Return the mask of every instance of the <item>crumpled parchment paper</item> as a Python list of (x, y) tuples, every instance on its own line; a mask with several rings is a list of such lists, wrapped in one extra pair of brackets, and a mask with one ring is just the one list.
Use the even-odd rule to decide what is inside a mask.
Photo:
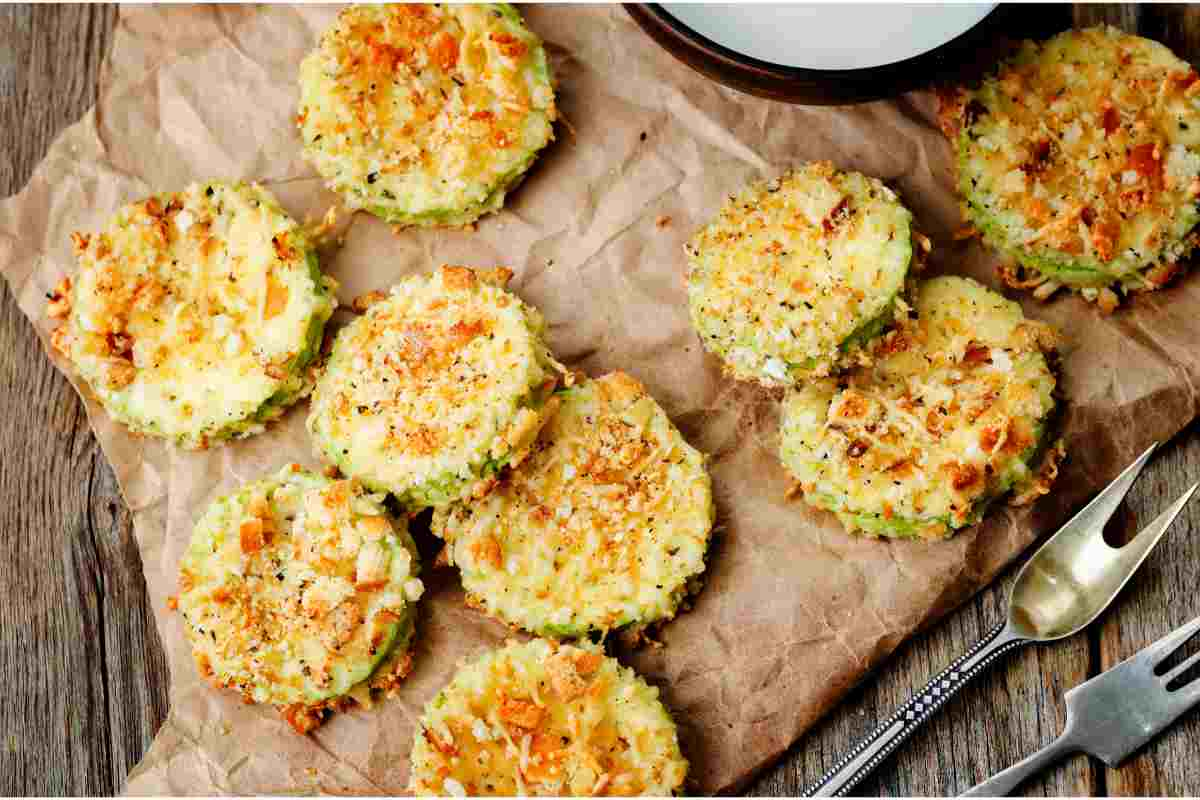
[[(660, 688), (677, 721), (697, 792), (733, 792), (780, 754), (907, 636), (967, 598), (1152, 441), (1170, 437), (1196, 415), (1200, 370), (1200, 281), (1193, 275), (1169, 290), (1137, 298), (1107, 319), (1074, 297), (1026, 307), (1027, 313), (1058, 325), (1069, 335), (1062, 380), (1069, 405), (1064, 424), (1071, 455), (1056, 492), (1031, 510), (994, 512), (984, 523), (946, 543), (894, 542), (850, 538), (831, 517), (783, 497), (789, 481), (776, 457), (776, 396), (723, 379), (689, 327), (685, 305), (683, 241), (740, 185), (801, 160), (823, 158), (892, 182), (935, 243), (934, 270), (966, 272), (995, 286), (995, 258), (973, 242), (952, 241), (959, 219), (949, 147), (932, 122), (934, 99), (927, 93), (847, 108), (796, 107), (742, 96), (699, 77), (654, 45), (617, 6), (524, 7), (528, 22), (549, 44), (566, 123), (502, 214), (483, 221), (475, 232), (395, 232), (364, 213), (349, 219), (344, 247), (323, 262), (341, 284), (341, 301), (445, 262), (514, 268), (513, 289), (546, 313), (552, 347), (562, 360), (593, 375), (620, 368), (642, 380), (694, 445), (710, 455), (720, 524), (705, 587), (692, 609), (664, 628), (661, 647), (619, 654)], [(260, 180), (299, 218), (322, 213), (334, 200), (302, 159), (294, 123), (297, 64), (337, 12), (332, 7), (138, 7), (123, 9), (96, 107), (58, 139), (22, 193), (0, 205), (0, 267), (44, 343), (51, 327), (44, 314), (44, 293), (73, 268), (69, 232), (98, 229), (118, 206), (148, 193), (211, 178)], [(460, 660), (502, 641), (507, 629), (463, 607), (455, 574), (427, 570), (414, 672), (398, 696), (373, 708), (340, 713), (310, 737), (296, 736), (271, 707), (245, 706), (235, 694), (211, 690), (197, 675), (178, 619), (166, 606), (193, 522), (209, 499), (292, 459), (315, 464), (303, 425), (304, 403), (263, 436), (202, 452), (185, 452), (129, 436), (88, 399), (89, 418), (133, 511), (149, 591), (171, 668), (170, 715), (127, 786), (130, 793), (404, 792), (415, 719)]]

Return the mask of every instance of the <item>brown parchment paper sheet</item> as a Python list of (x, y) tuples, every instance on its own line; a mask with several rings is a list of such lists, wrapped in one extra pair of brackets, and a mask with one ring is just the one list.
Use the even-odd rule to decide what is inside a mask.
[[(650, 42), (617, 6), (524, 7), (529, 25), (546, 39), (560, 83), (560, 104), (568, 122), (504, 211), (470, 232), (394, 232), (366, 214), (349, 219), (345, 246), (323, 264), (341, 283), (341, 301), (443, 262), (513, 267), (515, 291), (544, 310), (557, 356), (592, 375), (619, 368), (641, 378), (693, 444), (710, 455), (720, 521), (705, 588), (693, 608), (664, 629), (663, 646), (620, 655), (659, 687), (678, 721), (698, 792), (733, 792), (784, 750), (913, 631), (959, 604), (1153, 440), (1169, 437), (1195, 417), (1200, 359), (1200, 282), (1194, 276), (1165, 292), (1138, 298), (1109, 319), (1072, 297), (1026, 310), (1065, 329), (1070, 337), (1063, 382), (1070, 406), (1064, 424), (1071, 454), (1057, 493), (1029, 512), (997, 511), (979, 527), (941, 544), (850, 539), (832, 518), (783, 499), (788, 480), (775, 455), (775, 397), (723, 379), (689, 328), (685, 306), (683, 241), (743, 182), (802, 160), (821, 158), (892, 181), (935, 243), (934, 269), (966, 272), (995, 286), (993, 259), (976, 243), (954, 243), (950, 234), (959, 224), (949, 148), (932, 123), (933, 99), (926, 93), (847, 109), (795, 107), (740, 95), (697, 76)], [(294, 122), (297, 64), (337, 11), (330, 7), (124, 8), (96, 107), (59, 138), (22, 193), (0, 205), (0, 268), (45, 343), (44, 293), (73, 268), (68, 233), (98, 228), (121, 203), (206, 178), (261, 180), (295, 216), (318, 215), (334, 201), (301, 158)], [(398, 696), (370, 709), (340, 714), (310, 737), (297, 736), (269, 707), (244, 706), (235, 694), (211, 690), (197, 676), (178, 619), (165, 609), (192, 523), (209, 499), (292, 459), (315, 464), (303, 426), (305, 403), (261, 437), (194, 454), (128, 435), (88, 399), (89, 418), (133, 511), (148, 588), (171, 668), (170, 715), (127, 786), (130, 793), (403, 792), (416, 715), (462, 659), (500, 642), (507, 630), (462, 606), (456, 576), (427, 571), (414, 673)]]

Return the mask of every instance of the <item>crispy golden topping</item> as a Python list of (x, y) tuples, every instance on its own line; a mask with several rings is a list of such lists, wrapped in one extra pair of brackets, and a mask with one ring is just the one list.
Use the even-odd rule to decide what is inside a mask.
[[(1106, 27), (1067, 32), (1042, 43), (1028, 43), (977, 90), (945, 99), (941, 110), (956, 121), (950, 128), (959, 145), (961, 180), (972, 218), (992, 243), (1014, 253), (1024, 264), (1064, 283), (1097, 287), (1119, 280), (1131, 289), (1161, 286), (1167, 273), (1160, 270), (1152, 281), (1136, 272), (1177, 261), (1193, 244), (1185, 238), (1199, 219), (1192, 187), (1200, 175), (1200, 107), (1194, 101), (1200, 89), (1196, 72), (1162, 45)], [(1102, 294), (1102, 305), (1110, 305), (1116, 295)]]
[(873, 365), (854, 370), (843, 377), (803, 386), (786, 401), (782, 458), (802, 484), (808, 502), (838, 512), (848, 527), (884, 535), (945, 536), (975, 519), (983, 504), (1016, 483), (1026, 484), (1053, 400), (1055, 381), (1043, 353), (1055, 345), (1053, 333), (1043, 324), (1023, 320), (1019, 307), (965, 278), (938, 278), (922, 284), (916, 304), (917, 317), (875, 344)]
[(73, 281), (66, 279), (49, 295), (48, 315), (68, 318), (51, 339), (87, 380), (111, 414), (138, 431), (164, 436), (197, 447), (212, 439), (254, 433), (306, 390), (302, 372), (313, 355), (309, 345), (333, 310), (332, 285), (315, 270), (304, 235), (262, 188), (247, 185), (195, 184), (182, 192), (150, 197), (121, 209), (103, 232), (71, 236), (80, 267)]
[(402, 525), (387, 517), (378, 496), (367, 495), (358, 484), (347, 481), (330, 482), (289, 464), (276, 477), (251, 484), (233, 496), (217, 500), (199, 522), (180, 571), (180, 593), (178, 601), (198, 665), (216, 687), (236, 689), (251, 702), (268, 702), (280, 706), (290, 724), (302, 734), (319, 724), (335, 701), (372, 676), (374, 667), (387, 656), (392, 682), (407, 671), (404, 657), (412, 632), (413, 607), (423, 588), (415, 576), (414, 551)]
[(420, 795), (669, 795), (680, 788), (688, 767), (680, 754), (674, 726), (653, 689), (626, 668), (592, 648), (558, 645), (545, 639), (519, 644), (513, 642), (461, 668), (452, 681), (426, 709), (414, 744), (412, 788)]
[(470, 603), (510, 623), (544, 635), (572, 635), (670, 619), (702, 570), (713, 519), (711, 483), (700, 454), (689, 446), (638, 380), (618, 371), (578, 385), (560, 395), (563, 404), (539, 436), (528, 459), (513, 470), (481, 501), (437, 510), (432, 521), (432, 532), (448, 541), (450, 562), (460, 566)]
[(534, 153), (552, 139), (552, 123), (557, 114), (544, 51), (510, 6), (464, 5), (358, 5), (345, 9), (301, 68), (302, 101), (297, 119), (309, 158), (353, 207), (366, 208), (394, 222), (461, 225), (492, 209), (488, 204), (522, 173)]
[(547, 401), (557, 381), (556, 368), (541, 337), (544, 325), (540, 314), (500, 287), (512, 273), (503, 269), (479, 274), (465, 267), (447, 266), (428, 276), (414, 276), (395, 287), (388, 299), (376, 302), (339, 333), (330, 361), (314, 393), (309, 425), (325, 454), (345, 471), (416, 506), (450, 502), (489, 481), (498, 468), (486, 470), (484, 465), (517, 462), (547, 417)]
[(790, 385), (805, 376), (820, 376), (853, 362), (864, 342), (885, 328), (915, 252), (922, 257), (928, 250), (928, 239), (911, 236), (911, 216), (893, 192), (878, 180), (835, 169), (830, 162), (814, 162), (773, 180), (756, 183), (728, 199), (715, 220), (695, 234), (687, 245), (689, 302), (692, 321), (706, 348), (719, 355), (733, 375), (771, 385)]
[(46, 310), (47, 316), (53, 319), (63, 319), (69, 315), (71, 304), (70, 296), (71, 288), (71, 280), (69, 276), (62, 279), (47, 296), (48, 301)]

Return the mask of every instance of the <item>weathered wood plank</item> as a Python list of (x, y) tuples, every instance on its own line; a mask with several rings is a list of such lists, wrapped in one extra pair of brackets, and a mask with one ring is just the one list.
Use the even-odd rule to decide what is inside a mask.
[[(0, 705), (0, 794), (101, 794), (117, 792), (128, 771), (145, 750), (166, 712), (166, 665), (149, 610), (129, 514), (71, 387), (52, 367), (7, 289), (0, 304), (0, 410), (0, 528), (0, 679), (9, 701)], [(110, 42), (117, 10), (101, 6), (4, 6), (0, 8), (0, 195), (20, 189), (59, 130), (77, 119), (95, 101), (100, 64)]]

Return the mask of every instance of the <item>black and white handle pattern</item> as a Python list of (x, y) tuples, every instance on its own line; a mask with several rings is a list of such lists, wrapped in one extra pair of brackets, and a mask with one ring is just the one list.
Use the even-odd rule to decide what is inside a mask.
[(1030, 641), (1011, 632), (1003, 622), (993, 628), (972, 648), (931, 680), (926, 686), (860, 742), (820, 779), (806, 790), (805, 796), (844, 796), (867, 775), (871, 772), (936, 711), (989, 664), (1004, 654)]

